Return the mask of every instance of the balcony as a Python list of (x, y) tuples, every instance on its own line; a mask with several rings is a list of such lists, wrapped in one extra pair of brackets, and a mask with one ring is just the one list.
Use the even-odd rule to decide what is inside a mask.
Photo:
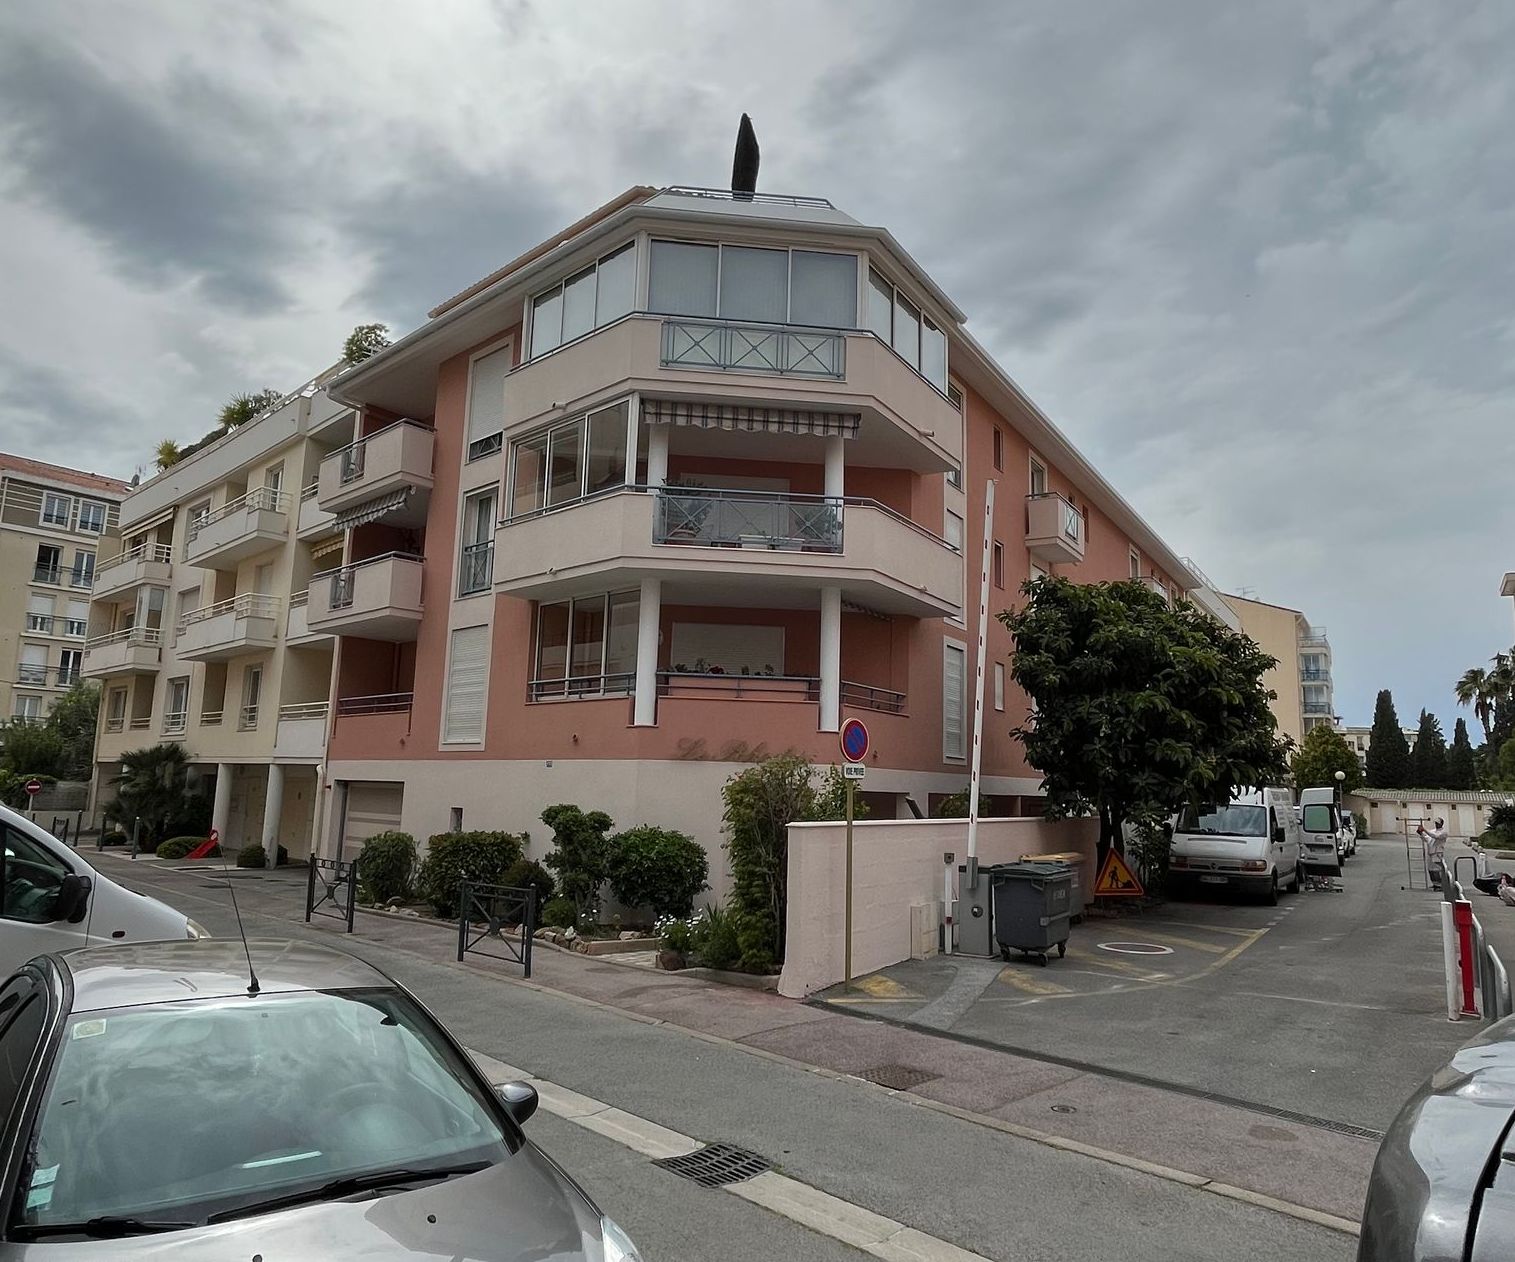
[(506, 523), (498, 530), (494, 561), (495, 590), (533, 599), (552, 599), (638, 583), (642, 577), (661, 577), (669, 586), (664, 601), (797, 608), (817, 608), (822, 587), (840, 587), (844, 601), (877, 612), (923, 617), (957, 616), (961, 608), (961, 555), (942, 539), (873, 500), (724, 491), (714, 492), (636, 488), (614, 492), (559, 510)]
[(1172, 595), (1168, 587), (1157, 575), (1146, 575), (1137, 580), (1155, 594), (1171, 604)]
[(1298, 639), (1298, 646), (1302, 649), (1306, 649), (1318, 652), (1329, 652), (1330, 647), (1325, 627), (1311, 626), (1300, 632)]
[(1029, 495), (1027, 501), (1026, 547), (1032, 556), (1048, 564), (1077, 563), (1084, 559), (1086, 531), (1083, 515), (1072, 503), (1060, 495), (1049, 492)]
[(488, 591), (492, 582), (494, 545), (492, 540), (465, 546), (461, 551), (459, 568), (458, 595), (465, 596)]
[(82, 672), (85, 677), (96, 678), (135, 673), (155, 673), (160, 669), (161, 655), (161, 632), (158, 628), (134, 627), (85, 641)]
[(95, 572), (94, 595), (101, 599), (120, 596), (144, 584), (166, 587), (170, 585), (172, 555), (170, 546), (159, 544), (143, 544), (101, 562)]
[(1300, 672), (1300, 679), (1305, 682), (1329, 682), (1331, 678), (1330, 671), (1325, 669), (1304, 668)]
[(285, 632), (285, 641), (288, 646), (295, 647), (319, 644), (331, 640), (331, 632), (311, 630), (308, 623), (308, 591), (300, 591), (291, 596), (288, 609)]
[(351, 636), (395, 642), (415, 641), (422, 614), (421, 598), (423, 558), (411, 554), (389, 553), (317, 575), (311, 580), (307, 601), (307, 627), (313, 632)]
[(302, 489), (298, 513), (296, 530), (297, 538), (304, 540), (318, 539), (336, 533), (334, 514), (322, 508), (318, 502), (319, 482), (314, 482)]
[(635, 314), (516, 367), (506, 378), (503, 423), (505, 432), (549, 416), (567, 414), (637, 390), (649, 399), (834, 412), (859, 417), (855, 463), (938, 473), (960, 466), (962, 421), (952, 403), (868, 331), (811, 328)]
[(435, 434), (432, 428), (407, 419), (388, 426), (362, 438), (325, 458), (319, 468), (317, 503), (321, 510), (339, 515), (381, 497), (396, 496), (405, 507), (396, 513), (407, 518), (424, 519), (426, 497), (433, 485), (432, 462)]
[(182, 711), (165, 712), (162, 728), (162, 734), (166, 736), (181, 736), (186, 732), (188, 716), (187, 711)]
[(275, 758), (318, 760), (324, 756), (326, 745), (326, 732), (329, 703), (325, 701), (287, 704), (279, 708), (274, 751)]
[(259, 487), (190, 523), (184, 559), (191, 565), (220, 570), (234, 570), (243, 560), (282, 545), (288, 536), (290, 499), (285, 492)]
[(94, 582), (94, 568), (86, 569), (76, 568), (65, 570), (58, 566), (34, 564), (32, 583), (65, 586), (79, 590), (91, 590)]
[(1310, 716), (1330, 716), (1333, 712), (1333, 706), (1331, 701), (1304, 700), (1302, 707), (1303, 714)]
[(204, 662), (225, 660), (241, 655), (270, 650), (275, 646), (282, 605), (278, 598), (258, 593), (245, 593), (236, 597), (188, 613), (180, 620), (175, 651), (180, 658)]

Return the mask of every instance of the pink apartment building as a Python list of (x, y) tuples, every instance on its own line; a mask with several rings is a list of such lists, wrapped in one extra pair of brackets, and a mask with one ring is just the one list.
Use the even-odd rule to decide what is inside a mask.
[[(330, 395), (356, 410), (356, 441), (321, 462), (318, 505), (351, 527), (343, 566), (310, 582), (308, 625), (337, 636), (322, 845), (330, 853), (390, 826), (424, 837), (451, 827), (524, 829), (545, 843), (540, 810), (562, 800), (608, 811), (621, 827), (644, 822), (682, 829), (718, 849), (721, 782), (756, 757), (790, 750), (835, 763), (839, 723), (858, 715), (872, 732), (865, 792), (874, 817), (906, 817), (967, 786), (978, 573), (986, 484), (996, 481), (991, 612), (1017, 601), (1021, 582), (1038, 571), (1091, 580), (1137, 577), (1176, 599), (1201, 583), (963, 329), (964, 315), (885, 229), (860, 224), (824, 200), (686, 188), (635, 188), (435, 309), (427, 324), (329, 384)], [(1001, 813), (1034, 812), (1039, 781), (1009, 734), (1026, 702), (1008, 681), (1009, 637), (997, 621), (989, 628), (984, 785)]]

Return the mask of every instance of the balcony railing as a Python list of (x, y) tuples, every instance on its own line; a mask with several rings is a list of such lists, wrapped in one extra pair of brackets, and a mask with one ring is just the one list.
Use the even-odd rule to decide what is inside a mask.
[(87, 621), (82, 619), (63, 619), (63, 635), (74, 638), (84, 638), (87, 633)]
[(670, 697), (693, 696), (765, 700), (820, 701), (819, 677), (778, 675), (745, 675), (720, 672), (698, 672), (658, 671), (658, 695)]
[(109, 734), (121, 733), (125, 728), (126, 721), (124, 716), (109, 716), (105, 719), (104, 728), (105, 732)]
[(329, 710), (329, 703), (325, 701), (288, 704), (280, 705), (278, 715), (279, 721), (313, 720), (326, 718)]
[(842, 704), (887, 713), (901, 714), (905, 712), (906, 697), (905, 693), (874, 686), (842, 680), (840, 684), (840, 699)]
[(410, 710), (413, 702), (413, 692), (400, 692), (396, 693), (339, 698), (336, 704), (336, 712), (339, 717), (345, 717), (371, 714), (404, 712)]
[(157, 628), (134, 626), (88, 639), (85, 646), (86, 651), (118, 644), (128, 643), (155, 646), (161, 643), (162, 632)]
[(223, 711), (218, 709), (210, 711), (202, 711), (199, 721), (199, 725), (203, 727), (216, 727), (221, 725), (223, 721)]
[(528, 687), (528, 699), (533, 702), (547, 700), (583, 697), (612, 696), (627, 696), (633, 692), (635, 683), (635, 672), (614, 673), (574, 676), (555, 679), (535, 679), (530, 681)]
[(256, 729), (258, 725), (260, 707), (256, 704), (240, 706), (239, 713), (238, 729), (243, 731)]
[(22, 664), (18, 667), (17, 682), (24, 685), (35, 686), (45, 686), (48, 679), (48, 669), (46, 665)]
[(669, 318), (662, 322), (661, 364), (665, 367), (729, 370), (838, 379), (845, 379), (846, 339), (839, 331), (801, 327)]
[(258, 487), (210, 512), (196, 517), (189, 525), (188, 540), (192, 541), (202, 532), (213, 524), (237, 513), (261, 510), (284, 513), (288, 511), (290, 497), (284, 491), (266, 487)]
[(149, 729), (151, 725), (151, 715), (145, 715), (131, 718), (128, 725), (130, 730), (135, 731), (145, 731)]
[(125, 564), (139, 562), (172, 563), (172, 550), (169, 545), (154, 543), (143, 543), (98, 563), (96, 573), (102, 575), (111, 570)]
[(244, 593), (230, 599), (199, 608), (183, 615), (179, 621), (177, 629), (180, 634), (189, 626), (230, 613), (239, 618), (276, 618), (281, 610), (279, 597), (261, 593)]
[(54, 616), (32, 613), (28, 612), (26, 616), (26, 631), (49, 635), (53, 634)]
[(68, 578), (69, 586), (78, 589), (88, 590), (92, 588), (94, 581), (94, 570), (86, 571), (75, 569), (69, 572)]
[(1306, 668), (1301, 670), (1300, 677), (1304, 682), (1327, 682), (1331, 679), (1330, 671), (1325, 669)]
[(175, 711), (164, 714), (162, 730), (164, 734), (181, 734), (185, 732), (187, 725), (187, 711)]
[(752, 547), (838, 554), (842, 552), (842, 500), (823, 497), (734, 490), (666, 487), (658, 492), (654, 528), (654, 543), (702, 546)]
[(1333, 711), (1332, 703), (1328, 701), (1315, 701), (1305, 700), (1303, 704), (1303, 713), (1307, 715), (1330, 715)]
[(1299, 634), (1298, 643), (1301, 646), (1316, 648), (1325, 648), (1330, 646), (1327, 635), (1327, 629), (1323, 627), (1311, 626)]
[(487, 590), (492, 580), (493, 541), (469, 544), (462, 549), (459, 570), (459, 595), (468, 595)]

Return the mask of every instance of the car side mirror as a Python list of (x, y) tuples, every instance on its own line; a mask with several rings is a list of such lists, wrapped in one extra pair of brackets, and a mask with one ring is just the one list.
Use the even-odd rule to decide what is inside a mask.
[(535, 1088), (526, 1082), (517, 1081), (500, 1085), (495, 1089), (514, 1121), (519, 1125), (524, 1125), (536, 1112), (539, 1102), (539, 1097)]
[(55, 921), (65, 921), (71, 923), (78, 923), (84, 919), (87, 908), (91, 884), (88, 878), (71, 872), (62, 877), (54, 906), (53, 917)]

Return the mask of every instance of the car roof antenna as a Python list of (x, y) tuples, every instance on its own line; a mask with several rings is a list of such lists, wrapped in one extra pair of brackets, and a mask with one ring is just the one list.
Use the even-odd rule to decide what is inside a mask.
[(247, 961), (249, 977), (248, 996), (257, 996), (260, 991), (260, 985), (257, 979), (246, 934), (243, 925), (235, 892), (235, 883), (226, 862), (225, 852), (219, 841), (219, 834), (216, 834), (217, 850), (235, 914), (239, 934)]

